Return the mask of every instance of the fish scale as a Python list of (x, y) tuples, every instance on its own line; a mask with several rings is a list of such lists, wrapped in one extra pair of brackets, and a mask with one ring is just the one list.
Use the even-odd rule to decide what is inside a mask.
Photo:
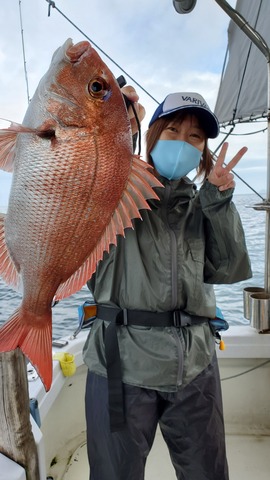
[(41, 80), (26, 112), (22, 125), (13, 124), (7, 129), (0, 130), (0, 168), (14, 172), (7, 215), (0, 215), (0, 274), (7, 283), (17, 287), (21, 284), (23, 295), (21, 304), (0, 330), (0, 351), (5, 352), (19, 347), (37, 369), (46, 389), (50, 388), (52, 377), (52, 316), (51, 305), (53, 300), (63, 298), (79, 290), (93, 274), (97, 264), (112, 244), (116, 245), (117, 234), (124, 235), (124, 229), (132, 227), (132, 218), (140, 217), (139, 209), (149, 209), (147, 198), (159, 198), (152, 187), (162, 186), (149, 170), (149, 166), (132, 153), (132, 141), (130, 124), (123, 97), (116, 80), (108, 68), (88, 42), (80, 42), (74, 46), (69, 38), (55, 53), (48, 71)]

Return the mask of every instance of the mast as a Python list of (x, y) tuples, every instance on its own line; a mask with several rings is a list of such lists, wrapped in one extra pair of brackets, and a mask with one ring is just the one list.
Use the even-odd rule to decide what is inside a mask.
[(270, 288), (270, 229), (270, 210), (269, 206), (270, 202), (270, 118), (269, 114), (270, 108), (270, 65), (269, 60), (267, 64), (268, 72), (268, 102), (267, 133), (267, 195), (265, 204), (266, 216), (266, 222), (265, 245), (265, 289), (269, 294)]

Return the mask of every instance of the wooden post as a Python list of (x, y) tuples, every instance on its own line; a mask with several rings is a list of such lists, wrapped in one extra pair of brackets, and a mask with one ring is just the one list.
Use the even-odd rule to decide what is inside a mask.
[(25, 468), (27, 480), (40, 480), (37, 450), (31, 427), (30, 417), (29, 398), (27, 372), (25, 358), (21, 350), (17, 348), (16, 350), (4, 353), (0, 353), (0, 452)]

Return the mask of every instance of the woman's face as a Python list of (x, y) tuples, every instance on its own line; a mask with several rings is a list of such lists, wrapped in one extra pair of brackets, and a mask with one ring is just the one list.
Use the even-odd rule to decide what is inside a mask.
[(202, 152), (204, 148), (206, 140), (206, 136), (204, 132), (200, 127), (197, 118), (193, 115), (188, 115), (179, 121), (173, 119), (162, 132), (159, 139), (162, 140), (179, 140), (184, 141), (192, 145), (198, 149)]

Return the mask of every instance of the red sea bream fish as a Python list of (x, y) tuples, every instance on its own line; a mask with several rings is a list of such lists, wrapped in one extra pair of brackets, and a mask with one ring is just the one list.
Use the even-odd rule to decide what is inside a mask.
[(131, 218), (140, 217), (139, 209), (148, 209), (147, 198), (158, 198), (151, 187), (160, 185), (156, 178), (149, 172), (147, 164), (132, 154), (132, 141), (130, 124), (122, 94), (115, 78), (88, 41), (82, 41), (74, 46), (70, 38), (54, 54), (49, 70), (41, 80), (26, 113), (22, 125), (13, 124), (8, 128), (0, 131), (0, 169), (14, 172), (7, 214), (0, 217), (0, 276), (9, 284), (22, 289), (22, 303), (0, 330), (0, 352), (6, 352), (19, 347), (37, 369), (46, 389), (50, 389), (52, 378), (52, 316), (51, 307), (53, 299), (61, 299), (79, 290), (95, 271), (97, 263), (111, 244), (116, 244), (116, 234), (124, 235), (124, 229), (132, 226)]

